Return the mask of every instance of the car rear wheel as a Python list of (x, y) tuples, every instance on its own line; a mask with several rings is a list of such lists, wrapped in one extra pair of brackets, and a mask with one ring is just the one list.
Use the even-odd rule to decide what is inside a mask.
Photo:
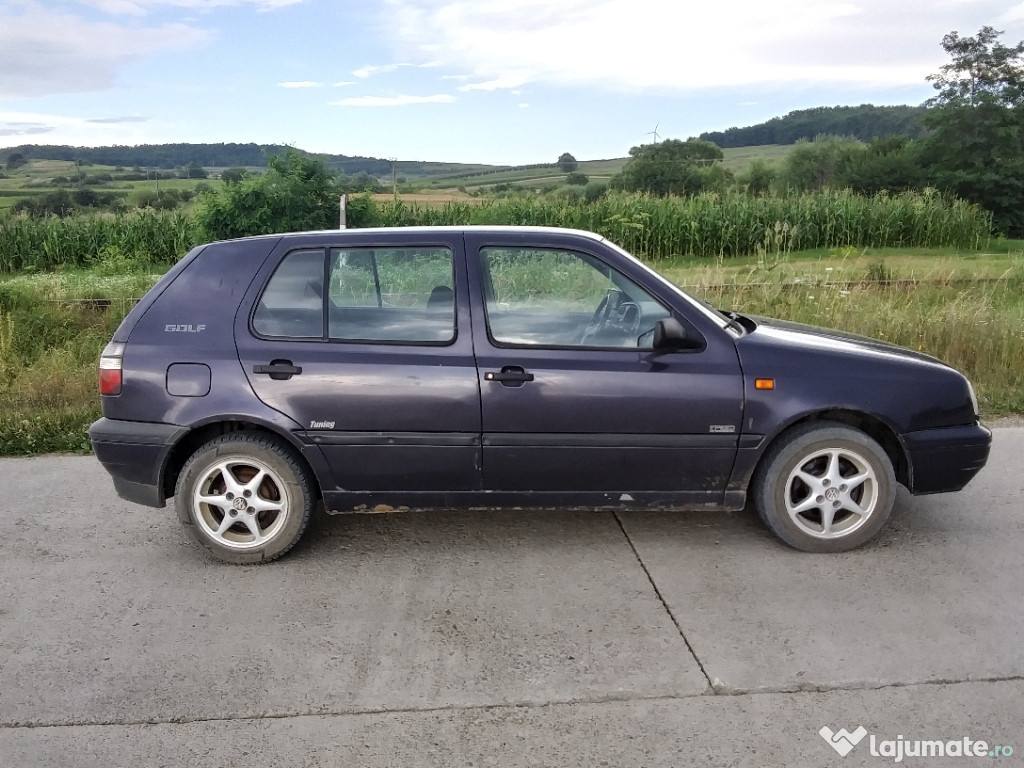
[(187, 461), (178, 479), (175, 504), (179, 518), (200, 544), (221, 560), (233, 563), (253, 563), (270, 561), (284, 554), (296, 544), (308, 525), (315, 502), (315, 486), (302, 462), (272, 436), (242, 432), (221, 436), (201, 446)]
[(755, 505), (768, 528), (785, 542), (800, 550), (819, 553), (847, 551), (868, 542), (883, 526), (891, 513), (895, 497), (896, 482), (891, 461), (878, 443), (866, 434), (848, 426), (832, 422), (820, 422), (795, 427), (770, 448), (755, 475), (752, 487)]

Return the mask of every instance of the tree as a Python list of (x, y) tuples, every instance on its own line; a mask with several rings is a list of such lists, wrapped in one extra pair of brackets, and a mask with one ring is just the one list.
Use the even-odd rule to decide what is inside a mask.
[(783, 161), (780, 180), (784, 186), (790, 189), (802, 191), (816, 191), (825, 188), (842, 188), (846, 186), (850, 167), (854, 162), (854, 158), (863, 151), (863, 146), (856, 140), (831, 136), (819, 136), (812, 143), (801, 139)]
[(27, 161), (23, 154), (15, 152), (8, 156), (7, 161), (7, 170), (12, 171), (21, 166), (25, 165)]
[(593, 203), (605, 195), (608, 189), (608, 184), (601, 181), (590, 181), (584, 189), (584, 200), (588, 203)]
[(240, 167), (230, 167), (221, 172), (221, 180), (226, 184), (232, 184), (241, 182), (243, 178), (247, 175), (247, 169)]
[(954, 31), (943, 37), (942, 47), (953, 59), (952, 63), (942, 66), (939, 74), (926, 77), (940, 93), (925, 103), (930, 107), (961, 106), (977, 106), (994, 103), (1006, 107), (1018, 107), (1024, 98), (1024, 71), (1021, 66), (1024, 55), (1024, 41), (1010, 48), (998, 41), (1003, 33), (989, 26), (983, 26), (976, 37), (961, 37)]
[(566, 179), (566, 183), (570, 185), (575, 185), (584, 186), (589, 182), (589, 178), (585, 173), (574, 171), (567, 174)]
[(565, 173), (570, 173), (576, 171), (578, 167), (578, 163), (572, 154), (565, 152), (558, 159), (557, 164), (560, 170)]
[(684, 195), (697, 193), (706, 186), (708, 169), (713, 163), (720, 162), (723, 158), (722, 150), (713, 143), (693, 138), (685, 141), (670, 138), (661, 142), (630, 148), (630, 156), (621, 173), (612, 178), (612, 187), (629, 191), (645, 191), (664, 196), (669, 194)]
[(997, 229), (1011, 236), (1024, 236), (1024, 42), (1008, 47), (998, 41), (1002, 33), (986, 25), (973, 37), (961, 37), (954, 31), (943, 37), (942, 46), (953, 60), (928, 78), (939, 93), (927, 103), (931, 108), (924, 121), (931, 131), (924, 141), (922, 157), (933, 185), (980, 205), (992, 212)]
[(204, 179), (208, 177), (207, 171), (197, 162), (193, 161), (186, 166), (181, 177), (188, 179), (195, 178)]
[(766, 161), (761, 158), (756, 158), (751, 164), (745, 179), (748, 193), (755, 196), (761, 196), (769, 192), (771, 184), (776, 175), (775, 171)]
[(874, 139), (860, 152), (854, 153), (843, 175), (844, 185), (856, 192), (864, 194), (875, 194), (884, 190), (895, 192), (919, 188), (924, 185), (920, 159), (920, 144), (898, 134)]
[(280, 232), (324, 229), (337, 226), (339, 187), (335, 176), (322, 160), (289, 149), (283, 156), (271, 156), (268, 161), (268, 172), (258, 176), (247, 177), (235, 184), (227, 185), (217, 192), (204, 195), (197, 211), (197, 220), (207, 236), (213, 239), (219, 239)]

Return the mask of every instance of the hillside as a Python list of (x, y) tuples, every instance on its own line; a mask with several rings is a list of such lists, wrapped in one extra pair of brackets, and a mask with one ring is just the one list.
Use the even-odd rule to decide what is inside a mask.
[[(261, 145), (254, 143), (157, 144), (153, 145), (89, 147), (27, 144), (0, 150), (0, 167), (18, 154), (26, 161), (51, 161), (143, 171), (174, 170), (196, 165), (212, 170), (234, 167), (264, 168), (269, 156), (292, 150), (322, 158), (330, 168), (348, 175), (367, 174), (389, 183), (392, 177), (420, 188), (476, 187), (499, 184), (529, 184), (563, 176), (553, 162), (515, 166), (400, 160), (371, 157), (311, 153), (283, 145)], [(925, 107), (899, 106), (878, 106), (867, 104), (854, 107), (822, 107), (795, 111), (760, 124), (700, 134), (699, 138), (715, 143), (726, 150), (725, 165), (735, 172), (746, 168), (754, 157), (771, 161), (784, 156), (796, 141), (824, 135), (846, 136), (865, 141), (895, 133), (914, 138), (923, 136)], [(620, 170), (627, 157), (598, 160), (580, 160), (579, 171), (595, 179), (606, 179)]]
[(788, 145), (802, 139), (812, 140), (819, 135), (829, 135), (850, 137), (865, 141), (888, 135), (897, 134), (919, 139), (924, 133), (923, 118), (927, 108), (907, 106), (878, 106), (866, 104), (855, 107), (841, 106), (798, 110), (756, 125), (730, 128), (724, 131), (701, 133), (699, 138), (712, 142), (723, 148), (733, 148), (773, 144)]
[[(292, 148), (282, 145), (267, 145), (230, 143), (204, 144), (171, 144), (127, 146), (75, 147), (64, 145), (39, 145), (29, 144), (0, 149), (0, 164), (5, 164), (12, 155), (20, 154), (25, 160), (52, 160), (114, 167), (171, 170), (195, 163), (206, 168), (246, 167), (251, 168), (266, 167), (268, 155), (279, 155)], [(392, 160), (371, 157), (308, 153), (320, 157), (332, 168), (350, 175), (364, 173), (383, 178), (392, 176)], [(397, 161), (394, 169), (397, 174), (410, 179), (448, 174), (463, 174), (493, 169), (498, 166), (422, 161)]]

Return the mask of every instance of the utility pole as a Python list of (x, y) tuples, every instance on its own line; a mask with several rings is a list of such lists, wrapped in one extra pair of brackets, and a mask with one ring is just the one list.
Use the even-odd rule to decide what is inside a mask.
[(397, 189), (397, 172), (396, 168), (397, 164), (397, 159), (393, 157), (390, 158), (392, 165), (392, 181), (393, 195), (396, 202), (398, 198)]

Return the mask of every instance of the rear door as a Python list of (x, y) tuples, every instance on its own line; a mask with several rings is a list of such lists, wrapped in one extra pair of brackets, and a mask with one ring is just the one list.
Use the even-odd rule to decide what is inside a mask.
[(304, 438), (321, 446), (333, 470), (339, 490), (374, 491), (474, 490), (480, 487), (480, 425), (479, 396), (467, 304), (464, 248), (461, 233), (415, 234), (399, 230), (385, 235), (353, 232), (284, 239), (259, 276), (234, 324), (238, 353), (253, 390), (262, 401), (305, 426)]
[[(623, 494), (655, 492), (677, 504), (721, 504), (736, 452), (742, 417), (742, 384), (736, 350), (728, 334), (720, 327), (695, 323), (674, 305), (663, 287), (643, 283), (643, 273), (626, 274), (617, 254), (595, 239), (551, 235), (547, 243), (534, 232), (530, 239), (509, 234), (466, 234), (474, 302), (474, 326), (482, 405), (484, 488), (495, 490), (614, 494), (613, 502)], [(691, 349), (667, 352), (652, 350), (652, 330), (658, 319), (671, 315), (682, 320), (695, 344)]]

